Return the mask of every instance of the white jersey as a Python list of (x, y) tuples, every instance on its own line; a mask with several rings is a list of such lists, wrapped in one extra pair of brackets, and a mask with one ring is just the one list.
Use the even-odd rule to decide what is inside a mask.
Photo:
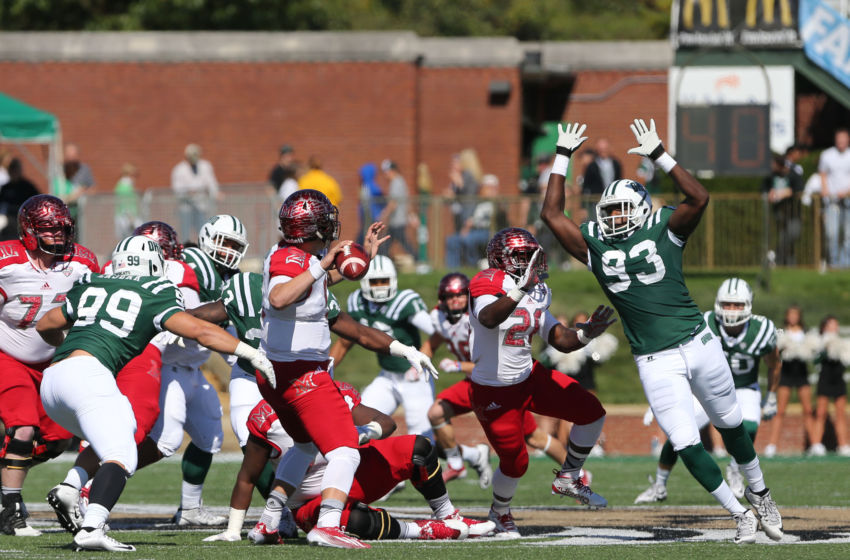
[(40, 364), (52, 358), (56, 348), (46, 343), (36, 331), (36, 323), (50, 310), (64, 303), (66, 294), (85, 272), (99, 273), (96, 257), (85, 247), (76, 244), (73, 255), (57, 262), (49, 270), (42, 270), (33, 265), (23, 244), (17, 240), (0, 242), (0, 351), (25, 364)]
[(515, 281), (501, 270), (487, 269), (477, 274), (470, 283), (470, 303), (471, 311), (469, 320), (472, 327), (471, 356), (475, 365), (470, 377), (473, 382), (489, 386), (506, 386), (518, 384), (528, 378), (533, 366), (531, 347), (533, 334), (537, 334), (547, 340), (550, 330), (559, 322), (548, 310), (551, 300), (551, 291), (545, 283), (539, 283), (518, 303), (513, 313), (497, 327), (490, 329), (483, 326), (478, 319), (479, 312), (500, 297), (506, 297), (507, 292), (516, 287)]
[(283, 309), (274, 309), (269, 302), (269, 294), (274, 287), (287, 282), (307, 270), (318, 259), (299, 248), (281, 242), (271, 250), (264, 262), (263, 275), (263, 333), (261, 347), (271, 360), (284, 362), (301, 360), (314, 361), (323, 361), (328, 359), (331, 341), (327, 313), (328, 300), (327, 275), (314, 282), (307, 293), (302, 299), (287, 306)]
[(459, 361), (468, 362), (472, 361), (470, 349), (471, 326), (469, 320), (469, 314), (465, 313), (454, 323), (450, 322), (446, 313), (438, 308), (434, 308), (430, 313), (430, 317), (436, 331), (445, 341), (449, 350)]

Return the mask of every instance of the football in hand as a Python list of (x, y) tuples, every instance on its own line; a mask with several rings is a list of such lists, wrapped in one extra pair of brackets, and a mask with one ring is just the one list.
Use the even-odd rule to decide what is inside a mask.
[(335, 264), (337, 269), (343, 277), (349, 280), (358, 280), (365, 276), (369, 267), (370, 259), (362, 245), (356, 243), (352, 243), (339, 252), (335, 258)]

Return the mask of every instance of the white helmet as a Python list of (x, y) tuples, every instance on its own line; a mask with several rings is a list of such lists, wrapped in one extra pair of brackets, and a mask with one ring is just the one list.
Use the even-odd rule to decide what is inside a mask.
[[(366, 275), (360, 280), (361, 288), (361, 293), (366, 300), (374, 302), (385, 302), (393, 298), (397, 292), (397, 273), (394, 265), (392, 261), (389, 257), (381, 255), (376, 255), (371, 261)], [(388, 285), (376, 286), (372, 286), (371, 281), (378, 279), (389, 279)]]
[[(231, 215), (216, 215), (202, 226), (199, 233), (199, 246), (213, 261), (229, 269), (237, 269), (246, 252), (249, 245), (247, 238), (245, 227), (239, 219)], [(226, 245), (227, 241), (235, 243), (237, 247), (233, 248)]]
[(124, 238), (114, 249), (111, 259), (112, 263), (112, 269), (114, 273), (127, 273), (138, 276), (154, 276), (161, 277), (165, 276), (165, 260), (160, 244), (146, 236), (137, 235)]
[[(644, 186), (632, 180), (616, 180), (604, 190), (596, 207), (597, 219), (603, 237), (624, 237), (642, 226), (651, 213), (652, 206), (650, 196)], [(626, 216), (627, 220), (620, 224), (616, 223), (622, 216)], [(619, 214), (613, 214), (614, 210), (618, 210)]]
[[(730, 278), (723, 281), (723, 282), (718, 290), (715, 302), (715, 315), (720, 318), (721, 322), (724, 327), (733, 327), (743, 324), (749, 320), (752, 315), (752, 307), (753, 293), (747, 282), (739, 278)], [(740, 303), (745, 306), (741, 309), (723, 309), (723, 303)]]

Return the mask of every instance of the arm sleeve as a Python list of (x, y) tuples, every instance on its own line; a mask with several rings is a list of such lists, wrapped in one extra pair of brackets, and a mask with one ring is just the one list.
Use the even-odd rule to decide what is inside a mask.
[(433, 321), (427, 311), (421, 310), (415, 313), (410, 319), (410, 323), (417, 327), (420, 330), (430, 336), (435, 332)]

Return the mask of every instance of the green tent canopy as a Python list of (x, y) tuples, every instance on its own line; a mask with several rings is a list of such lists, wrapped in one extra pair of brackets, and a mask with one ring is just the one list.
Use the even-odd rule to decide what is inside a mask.
[[(54, 188), (63, 177), (61, 163), (61, 131), (58, 119), (53, 115), (0, 92), (0, 143), (15, 144), (27, 158), (47, 179), (47, 184)], [(48, 155), (46, 169), (26, 148), (23, 144), (40, 144), (48, 146)]]

